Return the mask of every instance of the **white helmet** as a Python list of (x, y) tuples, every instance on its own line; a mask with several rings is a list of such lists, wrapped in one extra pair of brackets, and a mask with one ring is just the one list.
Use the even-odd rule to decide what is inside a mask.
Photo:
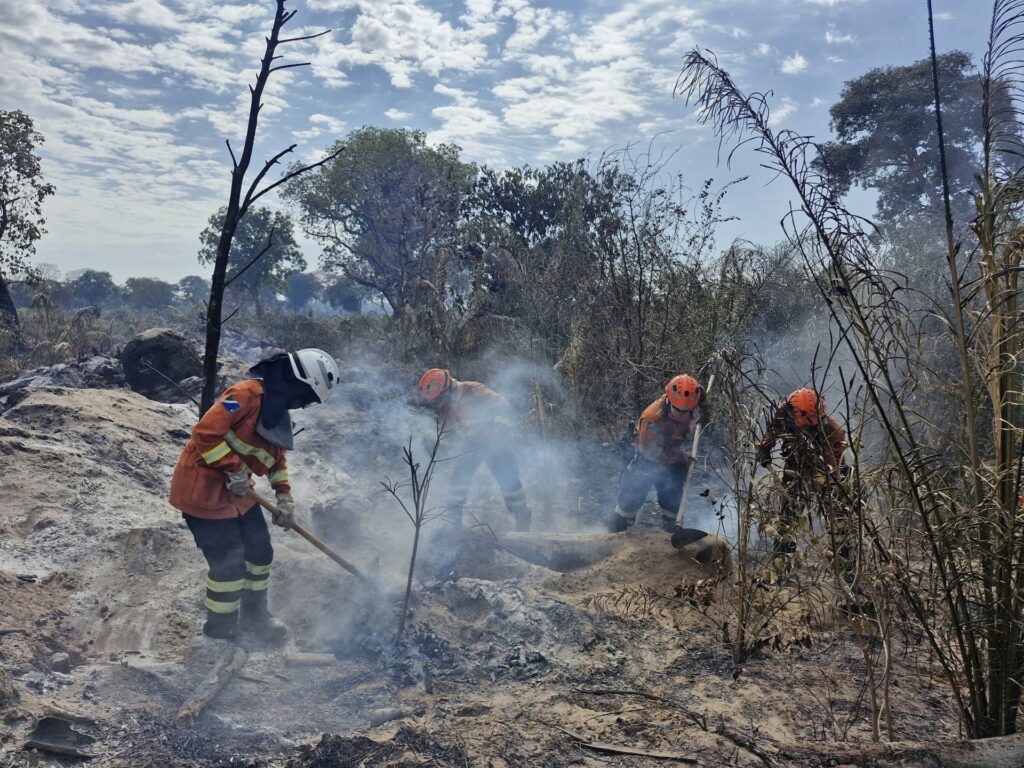
[(292, 370), (298, 380), (307, 384), (312, 388), (320, 403), (326, 402), (338, 384), (339, 373), (335, 360), (322, 350), (314, 348), (307, 348), (289, 354)]

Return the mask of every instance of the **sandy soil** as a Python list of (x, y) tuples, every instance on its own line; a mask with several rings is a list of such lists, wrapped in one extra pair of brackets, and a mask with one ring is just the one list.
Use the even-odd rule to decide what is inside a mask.
[[(191, 408), (154, 403), (126, 391), (42, 387), (0, 416), (0, 629), (24, 630), (0, 637), (0, 765), (62, 765), (64, 759), (21, 748), (40, 715), (56, 712), (75, 719), (77, 729), (94, 738), (90, 765), (115, 766), (528, 766), (667, 765), (666, 759), (603, 753), (580, 743), (597, 742), (688, 756), (702, 765), (761, 765), (773, 741), (866, 740), (868, 733), (861, 646), (850, 629), (819, 621), (737, 667), (717, 628), (694, 612), (622, 598), (624, 588), (670, 595), (679, 584), (708, 576), (695, 563), (671, 549), (664, 534), (648, 530), (621, 535), (609, 558), (565, 574), (532, 564), (490, 545), (479, 528), (442, 558), (427, 558), (418, 578), (405, 643), (392, 643), (410, 544), (410, 526), (376, 483), (401, 472), (393, 441), (384, 441), (373, 414), (346, 404), (303, 416), (292, 469), (304, 521), (374, 576), (380, 590), (370, 593), (294, 535), (276, 531), (271, 606), (294, 632), (287, 649), (253, 649), (244, 668), (192, 729), (177, 730), (171, 725), (176, 710), (225, 649), (200, 637), (203, 561), (176, 512), (164, 502), (170, 473), (194, 417)], [(943, 686), (909, 654), (897, 660), (894, 718), (897, 738), (954, 737), (957, 727)], [(499, 532), (511, 524), (486, 482), (475, 499), (480, 519)], [(335, 660), (311, 666), (293, 663), (285, 652), (332, 653)], [(386, 709), (402, 715), (375, 728), (369, 722)], [(809, 764), (771, 752), (776, 764)]]

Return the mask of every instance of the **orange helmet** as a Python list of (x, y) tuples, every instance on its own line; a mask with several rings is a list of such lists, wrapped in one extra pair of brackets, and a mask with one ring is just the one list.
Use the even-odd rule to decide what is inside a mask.
[(665, 390), (669, 403), (678, 410), (694, 410), (700, 403), (700, 386), (694, 377), (683, 374), (676, 376), (669, 381)]
[(825, 400), (813, 390), (808, 388), (802, 388), (795, 391), (788, 397), (787, 402), (790, 407), (791, 416), (794, 426), (803, 427), (817, 425), (820, 417), (825, 412)]
[(450, 389), (453, 381), (451, 374), (448, 370), (435, 368), (427, 371), (423, 374), (419, 382), (419, 389), (422, 398), (429, 402), (435, 400)]

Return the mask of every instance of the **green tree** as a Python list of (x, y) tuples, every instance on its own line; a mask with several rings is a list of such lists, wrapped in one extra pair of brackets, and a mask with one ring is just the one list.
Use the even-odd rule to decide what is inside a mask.
[(69, 282), (72, 303), (76, 306), (82, 307), (87, 306), (110, 306), (119, 296), (119, 290), (109, 272), (86, 269), (77, 273)]
[(286, 300), (289, 308), (295, 311), (303, 309), (309, 302), (317, 297), (322, 289), (320, 283), (315, 275), (307, 272), (295, 272), (287, 278)]
[(330, 152), (343, 151), (316, 171), (290, 182), (283, 194), (301, 210), (300, 222), (307, 234), (324, 246), (322, 261), (326, 269), (338, 269), (351, 280), (382, 295), (399, 321), (405, 323), (416, 309), (444, 307), (450, 299), (449, 284), (458, 271), (457, 244), (461, 205), (475, 178), (475, 167), (461, 162), (456, 146), (443, 144), (428, 146), (422, 131), (365, 127), (351, 133), (344, 142), (336, 143)]
[[(238, 287), (253, 301), (257, 316), (262, 318), (265, 293), (284, 290), (288, 276), (306, 269), (306, 262), (294, 237), (294, 225), (290, 216), (283, 212), (274, 212), (262, 207), (252, 207), (237, 225), (229, 254), (226, 287)], [(223, 207), (210, 217), (207, 228), (200, 234), (201, 246), (198, 257), (201, 264), (214, 264), (227, 210)]]
[[(930, 60), (924, 59), (908, 66), (877, 68), (845, 83), (840, 100), (830, 110), (832, 128), (838, 140), (823, 145), (819, 165), (826, 170), (835, 189), (844, 195), (854, 184), (878, 191), (878, 218), (885, 224), (926, 214), (933, 222), (943, 203), (935, 128), (934, 99)], [(963, 217), (972, 203), (973, 178), (979, 167), (982, 134), (981, 113), (982, 88), (969, 54), (954, 50), (939, 57), (939, 78), (941, 84), (947, 159), (954, 207)]]
[(174, 292), (174, 285), (155, 278), (130, 278), (125, 282), (127, 304), (132, 307), (139, 310), (160, 308), (172, 304)]
[(323, 288), (323, 297), (332, 307), (351, 313), (359, 312), (366, 293), (366, 289), (345, 276), (338, 276)]
[(181, 279), (178, 283), (176, 289), (177, 295), (183, 300), (192, 304), (200, 304), (208, 298), (210, 289), (210, 285), (209, 280), (200, 276), (190, 275)]
[(34, 253), (36, 241), (45, 233), (42, 206), (44, 200), (55, 192), (55, 186), (44, 182), (39, 158), (34, 150), (45, 140), (34, 128), (33, 121), (21, 111), (0, 111), (0, 322), (10, 330), (14, 337), (15, 347), (21, 347), (21, 334), (17, 313), (7, 283), (10, 278), (29, 271), (28, 260)]

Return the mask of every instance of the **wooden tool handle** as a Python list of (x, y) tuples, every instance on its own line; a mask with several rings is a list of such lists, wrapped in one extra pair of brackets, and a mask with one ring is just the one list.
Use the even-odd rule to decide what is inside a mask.
[[(676, 518), (676, 527), (682, 527), (686, 509), (688, 492), (690, 487), (692, 478), (694, 465), (696, 462), (699, 443), (703, 425), (698, 423), (695, 429), (693, 443), (691, 449), (691, 456), (692, 462), (687, 472)], [(711, 375), (709, 379), (708, 385), (705, 391), (705, 395), (709, 395), (714, 384), (715, 376)]]
[[(290, 528), (348, 572), (365, 582), (369, 583), (364, 574), (355, 566), (336, 553), (316, 537), (297, 524), (293, 524)], [(275, 519), (282, 514), (276, 505), (253, 490), (251, 490), (249, 496), (257, 503), (269, 511)]]

